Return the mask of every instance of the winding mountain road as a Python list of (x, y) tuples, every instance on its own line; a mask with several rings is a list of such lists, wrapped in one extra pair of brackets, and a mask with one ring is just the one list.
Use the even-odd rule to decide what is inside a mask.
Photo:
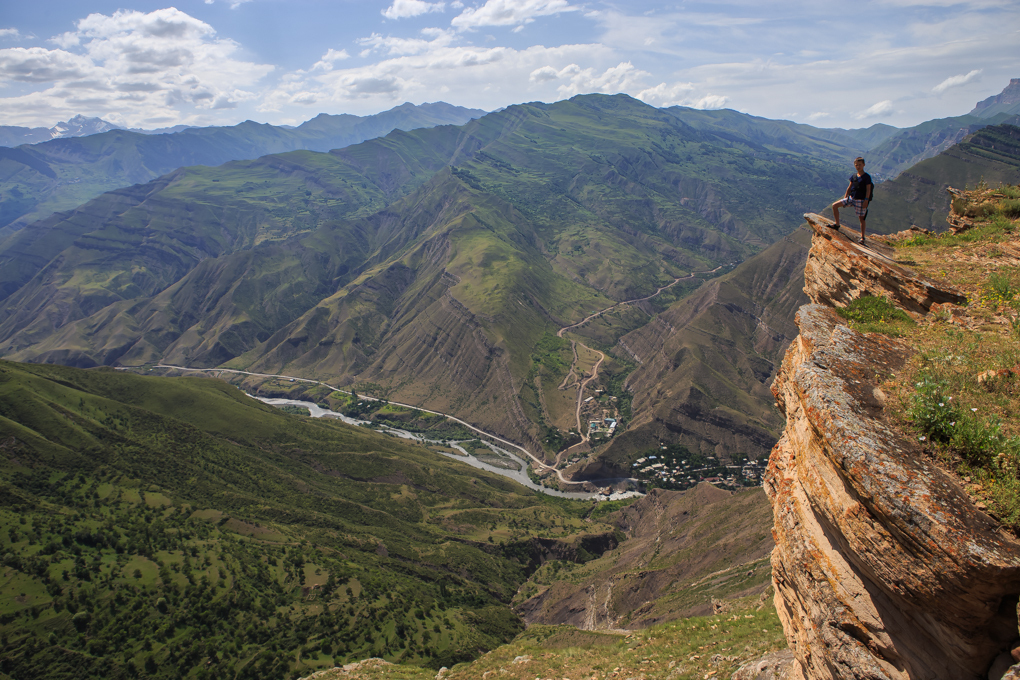
[[(605, 354), (598, 350), (591, 348), (576, 340), (571, 340), (574, 361), (559, 388), (564, 389), (569, 386), (568, 381), (571, 376), (576, 376), (578, 388), (575, 411), (575, 416), (578, 432), (582, 439), (577, 443), (558, 453), (554, 464), (559, 478), (563, 479), (559, 469), (562, 459), (576, 448), (586, 445), (590, 439), (587, 433), (587, 428), (582, 427), (581, 410), (584, 398), (584, 391), (588, 384), (597, 378), (599, 367), (605, 358)], [(630, 300), (618, 302), (606, 308), (593, 313), (581, 321), (562, 328), (557, 332), (557, 337), (562, 338), (564, 333), (571, 329), (576, 328), (616, 308), (651, 299), (655, 297), (681, 281), (691, 279), (700, 274), (711, 274), (729, 265), (718, 265), (715, 269), (702, 272), (692, 272), (685, 276), (676, 278), (673, 282), (660, 287), (653, 293), (647, 296)], [(579, 361), (578, 357), (577, 346), (589, 351), (597, 353), (599, 358), (593, 368), (591, 375), (582, 380), (584, 374), (574, 370)]]

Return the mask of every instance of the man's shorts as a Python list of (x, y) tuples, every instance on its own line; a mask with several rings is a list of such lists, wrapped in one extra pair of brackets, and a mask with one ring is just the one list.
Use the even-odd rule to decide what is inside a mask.
[(868, 213), (868, 209), (864, 205), (864, 200), (858, 199), (853, 199), (848, 197), (841, 200), (840, 204), (843, 208), (851, 204), (854, 208), (855, 214), (859, 217), (866, 217)]

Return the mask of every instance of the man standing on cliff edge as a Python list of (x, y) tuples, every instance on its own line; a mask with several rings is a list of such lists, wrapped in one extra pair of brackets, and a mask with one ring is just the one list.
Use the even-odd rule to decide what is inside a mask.
[(839, 208), (852, 205), (860, 221), (861, 235), (861, 245), (865, 244), (866, 219), (874, 185), (870, 175), (864, 171), (865, 161), (863, 157), (857, 157), (854, 162), (856, 173), (850, 177), (850, 181), (845, 193), (844, 198), (833, 203), (832, 207), (835, 223), (832, 228), (839, 230), (840, 226)]

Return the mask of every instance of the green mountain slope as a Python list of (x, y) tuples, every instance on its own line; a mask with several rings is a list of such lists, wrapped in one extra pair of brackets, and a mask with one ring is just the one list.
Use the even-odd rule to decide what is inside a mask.
[(879, 233), (888, 233), (901, 230), (913, 225), (940, 231), (947, 229), (945, 219), (950, 209), (950, 197), (946, 190), (947, 185), (959, 188), (973, 187), (982, 181), (993, 186), (1003, 183), (1020, 183), (1020, 127), (1013, 125), (997, 125), (983, 128), (937, 156), (919, 163), (892, 180), (878, 185), (874, 207), (868, 219), (868, 227)]
[(611, 527), (581, 520), (590, 505), (554, 500), (399, 440), (331, 421), (306, 419), (277, 411), (216, 380), (142, 377), (122, 372), (0, 362), (0, 545), (5, 579), (0, 584), (0, 632), (5, 644), (0, 670), (12, 677), (284, 677), (370, 656), (436, 666), (465, 660), (512, 638), (522, 627), (508, 606), (519, 585), (546, 559), (588, 559), (615, 545)]
[(845, 165), (862, 151), (871, 148), (901, 131), (891, 126), (878, 124), (862, 129), (825, 129), (783, 120), (773, 120), (749, 115), (726, 109), (716, 110), (703, 110), (677, 106), (665, 109), (682, 121), (698, 129), (709, 130), (724, 134), (736, 134), (769, 148), (798, 152), (813, 157), (823, 158)]
[[(533, 364), (532, 350), (539, 338), (616, 301), (644, 296), (682, 276), (743, 259), (789, 232), (803, 215), (842, 189), (842, 172), (827, 160), (764, 145), (738, 134), (695, 129), (671, 115), (625, 96), (592, 95), (560, 103), (513, 106), (458, 128), (446, 127), (403, 132), (326, 154), (296, 152), (211, 168), (186, 168), (152, 183), (105, 195), (75, 211), (34, 225), (0, 245), (0, 290), (8, 295), (0, 312), (0, 351), (12, 358), (87, 366), (101, 363), (135, 365), (150, 361), (280, 371), (372, 386), (395, 399), (452, 410), (517, 441), (533, 443), (541, 430), (516, 397)], [(645, 322), (630, 316), (605, 332), (608, 343)]]
[(1006, 123), (1016, 125), (1020, 120), (1017, 116), (1003, 113), (992, 117), (982, 117), (971, 115), (932, 120), (898, 132), (877, 145), (867, 150), (867, 170), (877, 181), (893, 179), (909, 168), (944, 151), (963, 140), (967, 136), (987, 126)]
[(0, 149), (0, 234), (7, 234), (58, 211), (69, 210), (107, 191), (148, 181), (183, 166), (203, 165), (216, 166), (232, 160), (252, 159), (269, 154), (298, 150), (328, 151), (385, 135), (394, 129), (405, 130), (442, 125), (459, 125), (485, 114), (481, 110), (458, 107), (439, 102), (417, 106), (407, 103), (385, 112), (366, 117), (322, 114), (293, 129), (246, 121), (231, 127), (190, 128), (173, 134), (150, 135), (124, 130), (117, 130), (85, 137), (61, 139), (14, 149)]

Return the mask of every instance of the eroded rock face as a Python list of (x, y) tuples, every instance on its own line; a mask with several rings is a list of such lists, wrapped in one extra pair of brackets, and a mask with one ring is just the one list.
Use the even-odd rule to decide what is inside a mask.
[(1001, 677), (1019, 640), (1017, 606), (1020, 595), (1020, 543), (979, 510), (955, 480), (925, 459), (916, 442), (898, 434), (886, 424), (885, 395), (878, 386), (910, 358), (913, 349), (881, 334), (866, 335), (849, 328), (833, 309), (863, 295), (886, 296), (917, 317), (964, 300), (957, 292), (941, 290), (890, 259), (891, 251), (870, 240), (867, 247), (828, 227), (829, 221), (814, 214), (805, 216), (815, 233), (805, 272), (805, 291), (814, 303), (801, 307), (796, 319), (801, 333), (790, 346), (772, 390), (788, 424), (772, 453), (764, 485), (773, 507), (776, 548), (772, 557), (776, 605), (800, 672), (808, 679), (973, 680)]
[[(807, 679), (984, 679), (994, 661), (1018, 638), (1017, 603), (1020, 592), (1020, 544), (980, 511), (954, 480), (923, 458), (915, 443), (896, 434), (884, 423), (884, 395), (878, 387), (884, 376), (902, 366), (912, 352), (906, 345), (879, 334), (865, 335), (850, 329), (831, 307), (810, 303), (798, 311), (799, 336), (791, 345), (772, 389), (788, 424), (773, 452), (764, 485), (774, 510), (776, 548), (772, 558), (776, 605), (789, 643)], [(823, 234), (819, 250), (835, 250)], [(872, 266), (859, 262), (855, 271), (873, 271)]]
[(888, 249), (870, 238), (864, 247), (856, 240), (848, 237), (848, 224), (838, 231), (831, 228), (832, 221), (815, 214), (805, 214), (804, 217), (815, 233), (805, 269), (805, 292), (813, 302), (842, 308), (852, 300), (865, 295), (887, 297), (914, 317), (926, 315), (934, 303), (963, 304), (966, 298), (955, 291), (941, 289), (934, 284), (919, 277), (911, 270), (898, 264), (888, 257)]

